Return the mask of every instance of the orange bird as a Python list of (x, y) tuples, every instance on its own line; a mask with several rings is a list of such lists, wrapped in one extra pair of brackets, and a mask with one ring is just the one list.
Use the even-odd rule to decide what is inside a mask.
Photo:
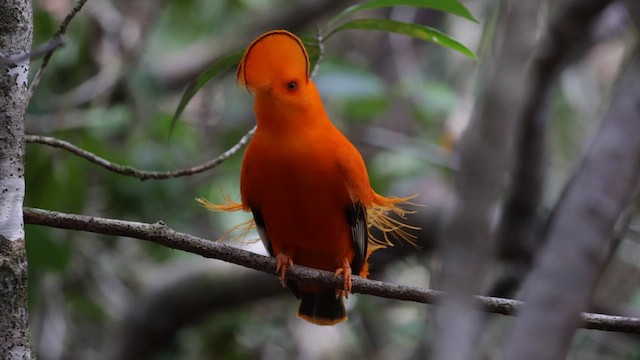
[[(374, 192), (370, 185), (367, 171), (361, 155), (343, 134), (335, 128), (326, 114), (319, 93), (309, 75), (309, 58), (302, 41), (289, 31), (275, 30), (261, 35), (248, 46), (237, 70), (237, 81), (253, 93), (257, 129), (244, 155), (241, 174), (241, 203), (235, 203), (227, 198), (225, 204), (212, 204), (203, 199), (197, 199), (207, 208), (218, 211), (252, 211), (254, 221), (246, 227), (256, 226), (261, 239), (269, 253), (277, 259), (277, 272), (285, 286), (287, 269), (297, 264), (333, 272), (343, 277), (343, 289), (336, 290), (317, 287), (299, 288), (293, 283), (288, 284), (294, 294), (301, 299), (298, 317), (319, 325), (331, 325), (344, 321), (347, 317), (342, 298), (351, 291), (351, 274), (367, 277), (368, 271), (367, 258), (373, 250), (390, 245), (389, 234), (414, 242), (414, 236), (405, 231), (408, 226), (387, 216), (389, 210), (402, 216), (406, 212), (398, 206), (410, 198), (383, 197)], [(376, 239), (368, 233), (370, 225), (382, 229), (383, 239)]]

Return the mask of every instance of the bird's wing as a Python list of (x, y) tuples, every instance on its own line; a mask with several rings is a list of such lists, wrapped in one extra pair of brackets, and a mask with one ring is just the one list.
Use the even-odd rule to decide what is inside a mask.
[(268, 252), (272, 256), (276, 256), (273, 252), (272, 246), (266, 231), (265, 223), (261, 212), (256, 208), (251, 208), (251, 209), (253, 215), (257, 230), (259, 234), (260, 238)]
[(359, 274), (365, 262), (368, 248), (368, 242), (369, 234), (367, 222), (367, 211), (365, 207), (358, 203), (355, 203), (347, 209), (346, 214), (351, 231), (352, 242), (354, 251), (354, 257), (351, 264), (352, 270), (354, 274)]

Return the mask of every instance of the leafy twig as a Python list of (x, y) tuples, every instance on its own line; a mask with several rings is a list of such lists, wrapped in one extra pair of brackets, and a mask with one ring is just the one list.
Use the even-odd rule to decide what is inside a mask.
[(319, 69), (320, 64), (323, 62), (325, 54), (324, 39), (321, 26), (317, 23), (317, 32), (316, 39), (318, 46), (318, 52), (319, 50), (318, 57), (311, 72), (310, 76), (312, 79), (316, 76)]
[(63, 149), (85, 159), (110, 171), (123, 175), (134, 177), (143, 181), (151, 179), (157, 180), (194, 175), (214, 168), (242, 149), (249, 141), (253, 135), (256, 129), (255, 127), (246, 134), (232, 147), (219, 156), (205, 163), (190, 168), (164, 172), (158, 171), (149, 171), (141, 170), (111, 162), (92, 153), (76, 146), (66, 141), (51, 137), (32, 135), (26, 135), (24, 140), (28, 143), (37, 143)]
[[(161, 221), (152, 224), (64, 213), (24, 207), (24, 223), (64, 229), (77, 230), (109, 235), (129, 237), (148, 241), (172, 248), (200, 255), (207, 258), (214, 258), (275, 275), (276, 261), (275, 259), (173, 230)], [(353, 276), (352, 285), (352, 292), (387, 298), (436, 305), (443, 299), (444, 295), (441, 291), (382, 282)], [(583, 328), (640, 334), (640, 319), (636, 318), (586, 313), (582, 313)], [(294, 281), (300, 286), (313, 284), (325, 287), (342, 287), (342, 280), (330, 272), (298, 266), (288, 268), (287, 276), (290, 281)], [(482, 296), (475, 296), (474, 300), (481, 311), (505, 315), (514, 315), (522, 305), (520, 301)]]

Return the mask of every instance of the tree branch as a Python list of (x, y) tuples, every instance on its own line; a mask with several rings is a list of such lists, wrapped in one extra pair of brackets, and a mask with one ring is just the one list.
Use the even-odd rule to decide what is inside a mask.
[(318, 24), (316, 26), (316, 39), (318, 46), (318, 57), (310, 74), (310, 78), (315, 78), (319, 69), (320, 65), (324, 60), (325, 53), (324, 36), (322, 31), (322, 27)]
[(534, 256), (542, 244), (537, 218), (539, 204), (544, 192), (546, 131), (547, 123), (546, 104), (549, 90), (556, 80), (558, 73), (573, 61), (580, 59), (592, 43), (590, 26), (613, 0), (567, 0), (556, 5), (557, 9), (551, 18), (535, 54), (531, 68), (531, 82), (527, 86), (526, 100), (519, 116), (515, 151), (517, 156), (510, 190), (502, 206), (504, 214), (497, 231), (497, 243), (499, 256), (506, 261), (505, 276), (497, 281), (489, 294), (497, 296), (508, 296), (518, 288), (522, 279), (528, 271)]
[(8, 58), (0, 57), (0, 72), (8, 68), (14, 68), (20, 63), (26, 60), (32, 60), (41, 56), (43, 56), (49, 52), (54, 50), (59, 47), (62, 47), (64, 44), (60, 38), (55, 38), (44, 44), (40, 45), (32, 50), (30, 53), (26, 53), (22, 55), (16, 57)]
[(255, 132), (256, 126), (244, 135), (236, 144), (219, 156), (205, 163), (190, 168), (165, 172), (141, 170), (111, 162), (92, 153), (76, 146), (66, 141), (51, 137), (35, 135), (26, 135), (24, 140), (28, 143), (37, 143), (63, 149), (85, 159), (110, 171), (123, 175), (134, 177), (143, 181), (151, 179), (157, 180), (194, 175), (214, 168), (242, 149), (250, 140)]
[(511, 338), (505, 349), (504, 359), (556, 359), (565, 357), (579, 321), (579, 313), (589, 306), (595, 286), (606, 258), (608, 245), (616, 223), (636, 188), (640, 178), (640, 127), (638, 120), (640, 99), (640, 47), (637, 48), (627, 68), (619, 76), (620, 80), (611, 106), (600, 128), (594, 137), (586, 154), (567, 185), (548, 223), (546, 232), (547, 244), (523, 289), (523, 297), (527, 302), (523, 309), (522, 316), (516, 321)]
[(631, 20), (634, 24), (636, 28), (636, 29), (640, 31), (640, 5), (637, 1), (631, 0), (624, 0), (624, 5), (625, 5)]
[[(64, 229), (85, 231), (102, 234), (129, 237), (148, 241), (172, 248), (196, 254), (208, 258), (213, 258), (269, 273), (275, 276), (276, 261), (275, 259), (173, 230), (160, 221), (153, 224), (63, 213), (31, 208), (24, 208), (24, 223)], [(438, 305), (443, 298), (444, 293), (436, 290), (386, 283), (353, 276), (352, 292), (393, 299)], [(640, 319), (636, 318), (596, 314), (582, 313), (583, 328), (640, 334)], [(333, 273), (297, 265), (292, 268), (288, 268), (287, 277), (301, 286), (313, 284), (325, 287), (340, 288), (343, 280), (335, 277)], [(480, 310), (496, 314), (514, 315), (522, 305), (520, 301), (482, 296), (473, 297)]]
[[(44, 56), (40, 67), (36, 73), (29, 87), (28, 92), (28, 100), (32, 97), (34, 92), (40, 81), (44, 70), (47, 66), (53, 54), (58, 47), (52, 47)], [(67, 28), (71, 21), (75, 16), (82, 8), (87, 1), (88, 0), (79, 0), (69, 14), (65, 18), (60, 25), (58, 29), (54, 35), (50, 43), (60, 39), (61, 36), (65, 34)]]
[(246, 269), (233, 268), (233, 273), (225, 272), (215, 272), (208, 266), (192, 273), (182, 275), (143, 292), (128, 308), (105, 348), (106, 359), (119, 360), (135, 360), (154, 359), (165, 350), (175, 337), (177, 332), (189, 325), (199, 322), (217, 313), (225, 313), (267, 297), (286, 295), (280, 284), (267, 274)]
[(495, 215), (506, 185), (511, 164), (517, 118), (525, 102), (525, 89), (529, 81), (530, 64), (536, 45), (536, 32), (539, 27), (538, 15), (542, 7), (543, 0), (496, 2), (498, 14), (495, 24), (487, 25), (487, 29), (495, 28), (494, 40), (489, 43), (491, 50), (487, 49), (480, 83), (484, 87), (478, 99), (470, 122), (459, 142), (458, 149), (460, 163), (455, 185), (455, 202), (446, 215), (443, 228), (443, 253), (442, 286), (450, 297), (438, 313), (437, 343), (434, 352), (434, 359), (457, 360), (473, 358), (477, 346), (475, 340), (480, 332), (480, 315), (475, 312), (470, 297), (477, 292), (487, 269), (487, 264), (493, 245)]

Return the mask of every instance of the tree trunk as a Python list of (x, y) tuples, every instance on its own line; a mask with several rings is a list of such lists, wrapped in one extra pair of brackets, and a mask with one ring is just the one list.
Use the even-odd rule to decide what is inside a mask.
[(0, 1), (0, 81), (0, 358), (9, 360), (14, 359), (35, 359), (33, 351), (29, 327), (27, 301), (27, 266), (22, 209), (25, 190), (24, 179), (24, 118), (28, 95), (28, 71), (33, 29), (31, 1), (27, 0)]

